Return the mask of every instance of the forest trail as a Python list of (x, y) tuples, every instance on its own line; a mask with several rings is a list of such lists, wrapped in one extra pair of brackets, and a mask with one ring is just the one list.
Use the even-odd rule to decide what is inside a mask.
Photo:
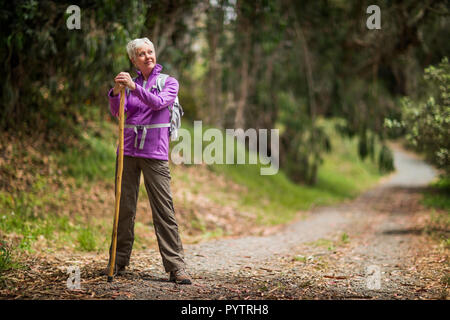
[[(40, 277), (40, 284), (32, 289), (22, 288), (17, 291), (21, 298), (58, 299), (208, 299), (420, 299), (441, 298), (448, 291), (439, 283), (443, 273), (447, 272), (438, 248), (423, 233), (424, 223), (429, 213), (420, 203), (422, 188), (435, 178), (436, 171), (417, 157), (393, 144), (396, 172), (385, 178), (375, 187), (353, 200), (332, 206), (315, 208), (308, 212), (307, 218), (291, 223), (275, 233), (265, 236), (255, 236), (218, 240), (184, 246), (188, 271), (193, 279), (193, 286), (177, 285), (166, 280), (158, 250), (135, 251), (132, 255), (132, 262), (125, 274), (116, 277), (113, 283), (106, 283), (106, 277), (99, 274), (107, 263), (107, 256), (95, 254), (77, 254), (71, 257), (54, 255), (36, 260), (35, 276)], [(67, 285), (67, 268), (72, 265), (79, 266), (81, 273), (80, 290), (68, 290)]]

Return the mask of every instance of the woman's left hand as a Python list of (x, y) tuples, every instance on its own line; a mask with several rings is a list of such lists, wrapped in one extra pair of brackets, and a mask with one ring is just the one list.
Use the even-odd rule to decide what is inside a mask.
[(132, 90), (133, 90), (136, 88), (135, 84), (130, 75), (128, 72), (121, 72), (116, 76), (115, 81), (117, 83), (119, 83), (127, 87)]

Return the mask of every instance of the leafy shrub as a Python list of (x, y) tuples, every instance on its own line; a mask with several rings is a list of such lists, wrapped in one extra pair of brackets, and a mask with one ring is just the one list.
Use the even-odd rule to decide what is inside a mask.
[(450, 66), (448, 58), (444, 58), (437, 66), (431, 66), (425, 69), (425, 73), (424, 77), (427, 90), (427, 96), (425, 102), (416, 102), (407, 97), (401, 99), (402, 109), (402, 119), (400, 122), (395, 120), (386, 120), (385, 125), (390, 128), (397, 128), (402, 127), (406, 129), (406, 140), (419, 151), (424, 153), (430, 162), (445, 170), (448, 176), (450, 172), (450, 141), (449, 137), (450, 129)]
[(392, 151), (385, 145), (383, 145), (380, 151), (379, 156), (378, 166), (381, 173), (387, 173), (395, 170), (394, 165), (394, 161)]

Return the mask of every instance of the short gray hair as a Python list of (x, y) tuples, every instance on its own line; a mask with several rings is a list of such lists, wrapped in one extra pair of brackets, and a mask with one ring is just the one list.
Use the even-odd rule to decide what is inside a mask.
[(139, 38), (129, 41), (126, 47), (127, 52), (130, 59), (131, 61), (136, 55), (136, 50), (141, 47), (142, 47), (143, 44), (148, 44), (152, 46), (154, 49), (154, 46), (152, 42), (146, 37), (142, 38)]

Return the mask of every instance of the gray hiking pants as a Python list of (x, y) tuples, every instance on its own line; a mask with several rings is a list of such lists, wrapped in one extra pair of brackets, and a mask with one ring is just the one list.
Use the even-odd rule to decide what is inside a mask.
[[(145, 186), (149, 199), (152, 212), (154, 226), (160, 253), (165, 271), (169, 272), (185, 267), (183, 246), (179, 235), (178, 226), (174, 215), (175, 214), (170, 187), (171, 176), (168, 161), (128, 156), (124, 155), (123, 170), (118, 227), (116, 261), (116, 265), (121, 266), (128, 266), (134, 240), (134, 226), (141, 174), (143, 172)], [(116, 157), (116, 174), (117, 176), (118, 162)]]

